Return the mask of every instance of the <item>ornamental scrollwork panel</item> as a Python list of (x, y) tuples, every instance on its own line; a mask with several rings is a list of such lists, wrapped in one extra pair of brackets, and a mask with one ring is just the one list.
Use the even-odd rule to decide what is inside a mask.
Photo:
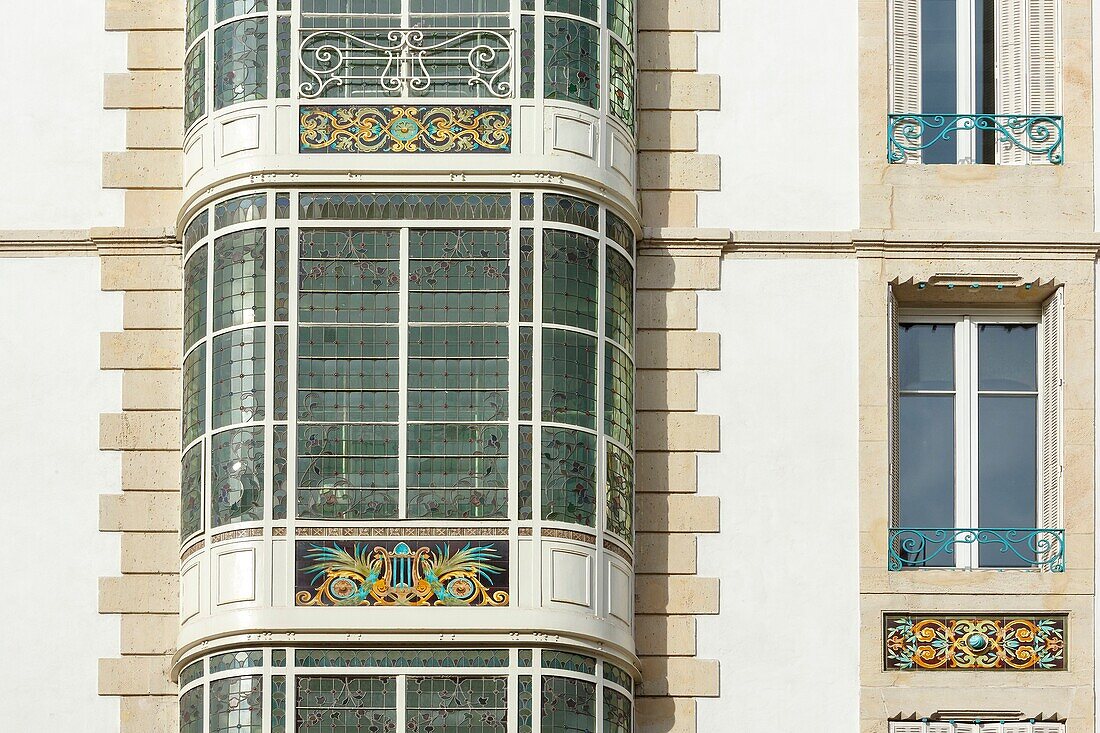
[(298, 542), (296, 548), (296, 606), (504, 606), (509, 604), (508, 577), (508, 544), (503, 541), (449, 540), (430, 541), (407, 540), (333, 540), (326, 542)]
[(510, 107), (464, 106), (346, 106), (302, 106), (300, 113), (300, 151), (304, 153), (465, 153), (507, 153), (511, 150), (512, 124)]
[(1045, 671), (1065, 669), (1066, 615), (1025, 616), (922, 616), (889, 614), (884, 617), (884, 653), (886, 670), (982, 670)]

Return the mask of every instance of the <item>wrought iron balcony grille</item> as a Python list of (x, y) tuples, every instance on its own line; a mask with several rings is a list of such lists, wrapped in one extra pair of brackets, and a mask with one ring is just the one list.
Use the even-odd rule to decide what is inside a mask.
[(888, 162), (893, 163), (921, 163), (922, 153), (938, 143), (955, 141), (961, 133), (971, 134), (975, 131), (993, 136), (998, 152), (998, 163), (1031, 163), (1059, 165), (1063, 163), (1063, 117), (1058, 115), (966, 114), (890, 114), (888, 118)]
[(890, 528), (889, 533), (889, 570), (896, 571), (912, 568), (956, 568), (957, 549), (961, 546), (990, 548), (1001, 562), (984, 564), (980, 567), (997, 568), (1031, 568), (1053, 572), (1064, 572), (1064, 529), (1008, 528)]

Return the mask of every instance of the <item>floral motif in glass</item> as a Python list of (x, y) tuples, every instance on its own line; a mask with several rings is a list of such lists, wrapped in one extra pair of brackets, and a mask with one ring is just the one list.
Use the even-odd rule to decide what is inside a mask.
[(273, 428), (272, 499), (272, 519), (277, 520), (287, 519), (287, 511), (288, 429), (286, 425), (277, 425)]
[(228, 430), (214, 435), (211, 441), (211, 525), (215, 527), (230, 523), (259, 520), (263, 518), (263, 491), (264, 441), (262, 428), (253, 427)]
[(448, 326), (410, 326), (409, 331), (409, 369), (408, 418), (414, 421), (497, 421), (507, 418), (508, 332), (505, 326)]
[(509, 274), (509, 230), (426, 230), (414, 229), (410, 231), (409, 274), (409, 319), (415, 322), (505, 322), (508, 318)]
[(282, 15), (277, 22), (276, 55), (276, 98), (290, 98), (291, 86), (291, 74), (290, 67), (292, 54), (291, 31), (291, 18)]
[(569, 429), (543, 429), (542, 446), (542, 516), (545, 520), (575, 523), (591, 527), (595, 527), (596, 501), (596, 473), (597, 459), (596, 438), (591, 434)]
[(407, 516), (411, 518), (438, 519), (507, 519), (507, 455), (507, 426), (456, 424), (413, 424), (408, 426)]
[(534, 97), (536, 80), (535, 71), (536, 46), (535, 35), (535, 16), (526, 14), (521, 16), (520, 31), (520, 98), (529, 99)]
[(629, 354), (633, 354), (634, 324), (634, 271), (629, 261), (615, 250), (608, 247), (606, 251), (606, 275), (605, 279), (606, 301), (605, 335), (616, 342)]
[(605, 231), (606, 236), (621, 247), (624, 251), (632, 257), (635, 255), (635, 237), (633, 231), (625, 221), (610, 210), (605, 211), (606, 218)]
[(397, 680), (393, 677), (325, 677), (298, 677), (296, 695), (297, 733), (352, 733), (358, 731), (370, 731), (374, 733), (395, 733), (397, 724)]
[(543, 322), (578, 327), (594, 332), (597, 328), (599, 272), (599, 242), (595, 238), (575, 232), (547, 229), (543, 235)]
[(184, 230), (183, 239), (183, 251), (185, 255), (209, 233), (209, 212), (205, 209), (194, 217)]
[(298, 419), (305, 422), (397, 422), (399, 401), (398, 330), (392, 327), (322, 326), (299, 327), (298, 348)]
[(596, 232), (599, 232), (599, 207), (595, 203), (579, 198), (562, 194), (548, 194), (543, 194), (543, 216), (546, 221), (565, 223), (588, 228)]
[(632, 733), (632, 706), (630, 700), (618, 691), (605, 687), (603, 691), (603, 712), (604, 722), (603, 733)]
[(607, 27), (626, 47), (632, 51), (634, 47), (634, 0), (606, 0), (607, 14)]
[(507, 733), (507, 697), (508, 679), (504, 677), (433, 677), (411, 676), (406, 679), (406, 711), (407, 729), (410, 733), (444, 731), (479, 733)]
[(399, 315), (398, 294), (400, 285), (399, 260), (400, 236), (398, 230), (320, 230), (309, 229), (300, 231), (298, 318), (303, 323), (396, 323)]
[(605, 344), (605, 395), (604, 432), (629, 448), (633, 447), (634, 423), (634, 369), (629, 357), (617, 347), (611, 344)]
[(544, 20), (544, 96), (549, 99), (565, 100), (600, 109), (599, 28), (585, 22), (563, 17), (547, 16)]
[(519, 392), (518, 396), (519, 410), (519, 419), (523, 421), (529, 421), (533, 419), (533, 382), (534, 360), (534, 329), (529, 326), (522, 326), (519, 330)]
[(298, 467), (297, 513), (299, 518), (361, 520), (396, 518), (398, 514), (398, 429), (396, 425), (309, 425), (298, 427)]
[(204, 689), (201, 685), (188, 691), (181, 696), (179, 703), (179, 733), (203, 733), (204, 701)]
[(188, 53), (184, 63), (184, 130), (189, 129), (191, 125), (205, 114), (205, 44), (198, 44)]
[(271, 733), (286, 733), (287, 708), (286, 677), (282, 675), (273, 675), (271, 685)]
[(209, 660), (210, 672), (214, 673), (237, 669), (241, 669), (262, 666), (263, 660), (263, 653), (261, 649), (229, 652), (212, 656)]
[(511, 196), (505, 193), (301, 193), (299, 197), (300, 217), (304, 220), (455, 220), (467, 222), (481, 220), (508, 220), (511, 214)]
[(212, 398), (211, 421), (214, 429), (233, 424), (261, 421), (264, 416), (265, 329), (257, 327), (233, 330), (219, 335), (213, 339), (212, 356)]
[(214, 108), (218, 109), (241, 102), (267, 99), (267, 61), (268, 55), (267, 18), (259, 17), (232, 22), (217, 28), (214, 33)]
[(634, 475), (634, 462), (631, 454), (613, 443), (607, 443), (607, 459), (606, 518), (607, 530), (617, 536), (629, 545), (633, 544)]
[(634, 61), (627, 50), (617, 41), (611, 38), (610, 45), (610, 59), (609, 104), (611, 113), (617, 118), (633, 133), (635, 123), (635, 68)]
[(519, 312), (521, 321), (527, 323), (533, 321), (534, 302), (534, 230), (529, 228), (522, 228), (520, 234), (519, 273), (520, 278), (519, 289)]
[(547, 422), (567, 423), (596, 430), (596, 355), (597, 347), (595, 338), (580, 332), (543, 328), (542, 374), (542, 419)]
[(532, 520), (533, 502), (533, 462), (534, 458), (533, 429), (531, 425), (519, 425), (519, 435), (518, 458), (519, 463), (518, 508), (518, 520)]
[(260, 229), (252, 229), (217, 237), (214, 244), (213, 299), (212, 330), (217, 331), (230, 326), (244, 325), (264, 320), (265, 314), (266, 265), (265, 260), (265, 232)]
[(186, 687), (193, 682), (204, 676), (204, 661), (200, 659), (184, 668), (181, 672), (179, 678), (178, 685), (181, 689)]
[(518, 680), (518, 714), (517, 718), (518, 726), (518, 733), (532, 733), (533, 729), (533, 678), (528, 675), (521, 675)]
[(459, 668), (470, 667), (499, 668), (508, 666), (508, 651), (501, 649), (467, 650), (441, 649), (422, 650), (412, 649), (391, 650), (369, 649), (343, 650), (326, 649), (300, 649), (295, 652), (296, 666), (314, 668), (330, 667), (339, 668), (374, 667), (426, 667)]
[(274, 321), (284, 322), (288, 320), (290, 313), (289, 290), (291, 277), (290, 272), (290, 231), (284, 227), (275, 230), (275, 276)]
[(226, 200), (215, 205), (214, 210), (214, 227), (215, 231), (231, 225), (265, 219), (267, 211), (267, 193), (262, 193), (245, 195)]
[(205, 336), (206, 322), (207, 272), (208, 268), (207, 255), (207, 246), (203, 245), (192, 253), (184, 267), (184, 312), (183, 316), (184, 350), (188, 349), (197, 341)]
[(581, 680), (546, 675), (542, 679), (541, 719), (541, 733), (574, 733), (596, 731), (596, 687), (594, 683)]
[(201, 344), (188, 355), (184, 361), (182, 372), (183, 393), (182, 412), (182, 442), (185, 447), (201, 435), (205, 429), (205, 419), (206, 397), (205, 393), (206, 379), (205, 344)]
[(214, 680), (210, 682), (210, 692), (209, 733), (262, 733), (263, 723), (263, 678), (259, 675), (240, 677), (233, 677)]
[(593, 657), (562, 651), (546, 649), (542, 651), (542, 667), (547, 668), (580, 673), (588, 675), (594, 675), (596, 671), (596, 661)]
[(288, 381), (289, 359), (289, 329), (284, 326), (274, 327), (274, 375), (273, 416), (275, 420), (285, 421), (288, 417)]
[(216, 20), (220, 22), (237, 16), (267, 11), (267, 0), (216, 0)]
[[(203, 498), (202, 494), (203, 444), (199, 443), (189, 449), (184, 455), (182, 461), (180, 506), (181, 510), (180, 523), (180, 533), (181, 539), (186, 539), (202, 530), (202, 508)], [(181, 681), (181, 685), (187, 684)]]
[(185, 42), (184, 47), (189, 47), (196, 38), (207, 29), (208, 13), (208, 0), (188, 0), (187, 5)]

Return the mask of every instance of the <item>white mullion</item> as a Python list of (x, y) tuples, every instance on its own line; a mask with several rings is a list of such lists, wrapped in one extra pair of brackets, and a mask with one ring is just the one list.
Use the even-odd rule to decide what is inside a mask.
[(265, 450), (262, 470), (264, 490), (263, 516), (268, 525), (273, 521), (274, 493), (274, 460), (275, 382), (276, 360), (275, 353), (276, 335), (275, 314), (277, 258), (275, 212), (275, 191), (266, 191), (265, 195), (267, 202), (267, 215), (264, 228), (264, 260), (265, 264), (264, 279), (264, 318), (262, 322), (264, 337), (264, 355), (265, 365), (263, 377), (264, 401), (264, 415), (262, 427)]
[[(960, 114), (970, 114), (974, 112), (975, 78), (974, 0), (956, 0), (956, 111)], [(976, 134), (974, 130), (956, 130), (957, 159), (958, 163), (972, 163), (975, 159), (975, 148)]]
[(396, 683), (396, 718), (398, 731), (407, 731), (407, 720), (406, 711), (407, 701), (406, 688), (407, 674), (401, 673), (395, 675)]
[(408, 314), (409, 292), (409, 251), (410, 227), (404, 226), (399, 229), (399, 316), (398, 320), (399, 366), (398, 464), (398, 519), (406, 519), (407, 496), (408, 424), (408, 375), (409, 367), (408, 363), (410, 319)]
[(200, 484), (203, 488), (201, 499), (203, 503), (202, 514), (203, 519), (202, 526), (204, 534), (213, 530), (212, 520), (213, 474), (212, 456), (213, 428), (212, 421), (214, 396), (213, 391), (213, 363), (214, 355), (213, 346), (214, 262), (213, 207), (208, 209), (209, 222), (208, 233), (206, 239), (206, 291), (204, 295), (206, 314), (201, 342), (204, 346), (205, 351), (203, 380), (205, 392), (204, 408), (204, 423), (202, 457), (202, 474)]
[[(970, 365), (971, 335), (969, 318), (964, 318), (954, 326), (955, 357), (955, 402), (954, 406), (955, 420), (955, 489), (954, 496), (955, 528), (968, 528), (972, 526), (971, 495), (972, 468), (971, 455), (971, 424), (972, 412), (970, 382)], [(971, 563), (971, 547), (967, 544), (956, 543), (955, 548), (955, 565), (959, 568), (969, 567)]]
[[(972, 318), (968, 315), (964, 320), (963, 325), (967, 347), (965, 381), (966, 396), (965, 402), (968, 418), (965, 437), (967, 449), (968, 472), (967, 477), (967, 489), (962, 499), (967, 512), (967, 527), (978, 528), (980, 521), (978, 514), (978, 444), (977, 341), (977, 328)], [(978, 567), (978, 546), (975, 541), (968, 548), (970, 556), (967, 567)]]

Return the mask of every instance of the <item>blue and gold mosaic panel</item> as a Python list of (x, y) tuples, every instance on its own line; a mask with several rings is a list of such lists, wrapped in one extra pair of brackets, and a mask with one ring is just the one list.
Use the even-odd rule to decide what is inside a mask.
[(914, 671), (970, 670), (1049, 671), (1065, 669), (1066, 616), (1057, 614), (1038, 616), (1021, 615), (1003, 616), (928, 616), (888, 614), (884, 616), (884, 657), (886, 669)]
[(375, 106), (342, 105), (302, 107), (300, 111), (300, 151), (306, 153), (510, 153), (512, 135), (511, 108), (498, 106)]
[(508, 579), (509, 543), (501, 540), (363, 540), (300, 541), (296, 545), (296, 606), (506, 606), (509, 602)]

